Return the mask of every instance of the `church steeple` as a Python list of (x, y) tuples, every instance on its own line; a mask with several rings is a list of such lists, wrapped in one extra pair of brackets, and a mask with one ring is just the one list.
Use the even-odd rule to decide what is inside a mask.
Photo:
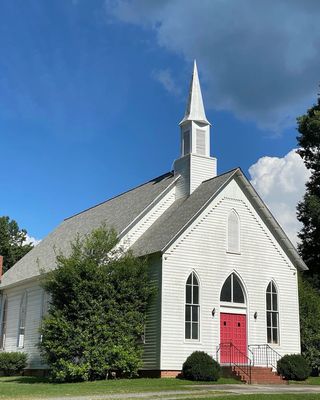
[(210, 123), (207, 119), (204, 108), (200, 84), (198, 74), (196, 61), (194, 61), (193, 72), (185, 114), (179, 125), (181, 132), (181, 157), (174, 162), (174, 170), (175, 174), (180, 176), (177, 186), (176, 195), (177, 199), (191, 194), (203, 181), (216, 176), (216, 159), (210, 156)]
[(193, 75), (190, 84), (189, 96), (188, 99), (185, 114), (183, 119), (179, 125), (182, 125), (186, 121), (192, 121), (192, 120), (204, 123), (210, 124), (206, 117), (202, 96), (197, 67), (196, 60), (194, 60)]
[(180, 123), (181, 133), (181, 156), (191, 153), (209, 157), (210, 155), (210, 124), (206, 117), (198, 74), (196, 61), (194, 61), (193, 73), (190, 85), (188, 100), (184, 117)]

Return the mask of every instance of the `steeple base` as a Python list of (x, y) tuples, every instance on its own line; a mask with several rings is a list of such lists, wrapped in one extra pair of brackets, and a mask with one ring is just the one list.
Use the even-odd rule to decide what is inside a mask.
[(176, 199), (178, 199), (189, 195), (204, 181), (212, 178), (217, 175), (217, 162), (216, 158), (208, 157), (195, 154), (188, 154), (174, 161), (174, 173), (181, 176), (177, 183), (176, 190)]

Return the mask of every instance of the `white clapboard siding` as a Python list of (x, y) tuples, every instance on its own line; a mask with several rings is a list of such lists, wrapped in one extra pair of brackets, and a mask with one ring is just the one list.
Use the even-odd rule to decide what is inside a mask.
[(151, 257), (149, 266), (151, 282), (156, 288), (156, 292), (149, 305), (147, 312), (144, 349), (143, 360), (144, 364), (142, 369), (149, 370), (160, 370), (160, 343), (161, 321), (160, 317), (161, 315), (161, 267), (162, 261), (160, 255)]
[[(38, 347), (39, 341), (39, 329), (41, 317), (42, 296), (43, 290), (39, 285), (37, 280), (28, 284), (6, 289), (3, 294), (7, 296), (8, 302), (7, 325), (6, 330), (5, 351), (19, 351), (28, 353), (28, 368), (42, 368), (43, 366), (41, 361)], [(23, 348), (18, 348), (18, 342), (19, 314), (22, 295), (26, 292), (27, 294), (27, 305), (25, 329), (24, 346)]]
[(217, 168), (216, 166), (217, 162), (215, 158), (208, 157), (195, 154), (190, 155), (190, 171), (191, 169), (190, 178), (190, 194), (204, 181), (212, 178), (216, 176), (216, 172)]
[[(265, 292), (270, 279), (274, 279), (279, 291), (280, 345), (274, 348), (281, 354), (300, 353), (299, 319), (297, 284), (297, 275), (295, 269), (249, 201), (233, 179), (227, 186), (168, 250), (163, 258), (162, 289), (161, 362), (161, 370), (179, 370), (188, 355), (196, 350), (203, 350), (215, 357), (217, 347), (220, 342), (220, 292), (225, 279), (234, 271), (239, 275), (244, 284), (248, 300), (247, 305), (248, 344), (262, 344), (267, 342), (266, 333), (266, 315)], [(184, 332), (185, 281), (192, 270), (196, 271), (200, 281), (200, 341), (185, 341)], [(227, 253), (227, 218), (233, 208), (239, 215), (241, 227), (240, 254)], [(215, 307), (216, 313), (212, 317), (212, 311)], [(256, 311), (258, 316), (255, 321), (254, 317)]]

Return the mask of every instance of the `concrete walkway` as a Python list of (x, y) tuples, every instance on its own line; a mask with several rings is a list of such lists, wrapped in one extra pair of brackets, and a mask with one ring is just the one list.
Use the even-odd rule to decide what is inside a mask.
[(246, 385), (237, 384), (233, 385), (211, 385), (191, 386), (193, 390), (180, 390), (133, 393), (111, 394), (87, 396), (65, 397), (53, 397), (42, 399), (43, 400), (115, 400), (120, 399), (128, 400), (132, 399), (134, 400), (138, 399), (147, 400), (160, 399), (171, 400), (188, 399), (186, 398), (194, 399), (206, 397), (217, 397), (217, 399), (221, 396), (228, 395), (251, 394), (266, 394), (289, 393), (294, 393), (298, 394), (305, 393), (320, 393), (320, 385)]

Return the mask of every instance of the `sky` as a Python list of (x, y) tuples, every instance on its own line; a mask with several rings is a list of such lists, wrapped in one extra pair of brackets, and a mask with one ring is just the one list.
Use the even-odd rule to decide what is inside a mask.
[(26, 228), (32, 240), (41, 240), (65, 218), (173, 169), (173, 161), (179, 157), (179, 122), (184, 114), (193, 61), (197, 60), (207, 118), (211, 123), (211, 154), (218, 158), (218, 173), (240, 166), (295, 244), (298, 226), (294, 208), (303, 195), (305, 183), (309, 175), (295, 149), (297, 145), (296, 117), (302, 114), (316, 102), (320, 77), (320, 0), (241, 0), (62, 0), (3, 0), (0, 6), (0, 213), (16, 220), (21, 228)]

